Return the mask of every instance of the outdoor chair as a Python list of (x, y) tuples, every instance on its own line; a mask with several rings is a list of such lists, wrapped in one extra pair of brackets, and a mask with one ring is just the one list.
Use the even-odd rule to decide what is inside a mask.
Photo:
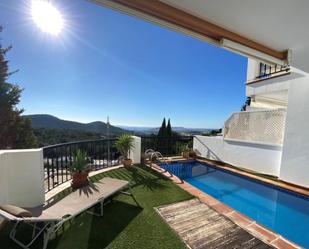
[[(92, 183), (88, 186), (74, 191), (59, 201), (52, 201), (41, 206), (30, 208), (21, 208), (9, 205), (0, 206), (0, 216), (7, 220), (15, 223), (10, 232), (10, 238), (20, 246), (23, 248), (27, 249), (38, 239), (41, 234), (43, 234), (43, 249), (46, 249), (49, 241), (59, 228), (66, 222), (86, 211), (97, 216), (103, 216), (104, 201), (109, 198), (118, 193), (122, 193), (131, 196), (137, 205), (139, 206), (131, 191), (128, 180), (127, 181), (106, 177), (98, 182)], [(27, 224), (33, 226), (32, 239), (26, 244), (16, 238), (17, 232), (21, 224)], [(90, 212), (89, 209), (100, 203), (100, 208), (99, 212)], [(130, 190), (128, 192), (122, 191), (126, 189)]]

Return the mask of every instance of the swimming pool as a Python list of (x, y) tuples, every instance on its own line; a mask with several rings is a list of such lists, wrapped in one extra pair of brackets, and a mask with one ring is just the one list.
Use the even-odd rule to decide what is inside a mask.
[(160, 166), (196, 187), (206, 193), (262, 224), (276, 232), (306, 248), (309, 248), (309, 198), (283, 189), (242, 176), (202, 163), (194, 161), (188, 162), (180, 162), (168, 164), (161, 164)]

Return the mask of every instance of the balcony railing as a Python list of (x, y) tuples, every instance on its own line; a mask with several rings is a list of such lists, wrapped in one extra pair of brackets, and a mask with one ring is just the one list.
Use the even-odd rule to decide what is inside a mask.
[(191, 141), (193, 141), (193, 137), (191, 136), (181, 136), (169, 137), (147, 136), (143, 136), (141, 141), (141, 147), (142, 153), (148, 149), (153, 149), (153, 150), (161, 152), (162, 156), (167, 156), (180, 155), (185, 146)]
[(260, 79), (262, 79), (274, 77), (278, 76), (282, 74), (287, 73), (290, 71), (290, 66), (288, 65), (282, 65), (284, 66), (278, 65), (268, 65), (264, 63), (260, 63), (259, 70), (259, 75), (255, 78)]
[(45, 188), (46, 192), (47, 192), (59, 185), (71, 179), (71, 174), (69, 170), (71, 165), (73, 164), (74, 156), (79, 148), (80, 149), (87, 152), (89, 162), (89, 166), (91, 170), (95, 170), (116, 165), (120, 164), (119, 163), (119, 159), (120, 155), (117, 151), (114, 145), (116, 139), (100, 139), (102, 140), (84, 141), (60, 144), (46, 147), (43, 148), (44, 166), (45, 184)]
[(275, 110), (269, 110), (246, 112), (241, 112), (235, 113), (225, 122), (224, 133), (224, 139), (258, 143), (267, 144), (278, 145), (282, 145), (284, 136), (284, 131), (286, 115), (286, 110), (282, 109), (277, 109)]
[[(100, 139), (102, 140), (82, 141), (48, 146), (43, 148), (45, 184), (45, 191), (48, 192), (59, 185), (72, 179), (70, 168), (72, 166), (76, 152), (79, 149), (87, 152), (90, 170), (96, 170), (120, 164), (120, 155), (114, 146), (116, 139)], [(171, 155), (179, 155), (182, 151), (182, 150), (193, 138), (189, 136), (161, 137), (152, 136), (144, 136), (142, 139), (142, 152), (148, 149), (153, 149), (161, 152), (164, 156)]]

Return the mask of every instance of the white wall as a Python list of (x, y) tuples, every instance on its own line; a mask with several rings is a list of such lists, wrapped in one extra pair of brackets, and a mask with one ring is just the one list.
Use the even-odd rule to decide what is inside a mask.
[(0, 204), (11, 204), (23, 207), (32, 207), (43, 204), (45, 200), (44, 197), (44, 183), (43, 160), (43, 153), (42, 149), (33, 149), (29, 150), (6, 150), (0, 151)]
[(292, 80), (290, 78), (285, 77), (286, 80), (282, 80), (283, 76), (279, 78), (269, 79), (246, 85), (246, 96), (261, 95), (277, 92), (287, 91), (288, 90)]
[(221, 161), (235, 166), (240, 167), (251, 170), (261, 173), (270, 175), (279, 176), (280, 167), (281, 159), (281, 146), (273, 146), (250, 143), (241, 142), (237, 141), (226, 141), (221, 137), (194, 136), (193, 148), (198, 151), (199, 156), (209, 159), (214, 160)]
[(141, 138), (136, 136), (132, 136), (134, 139), (134, 147), (130, 152), (129, 158), (132, 159), (132, 160), (134, 164), (138, 164), (141, 163)]
[(304, 186), (309, 187), (309, 77), (307, 77), (295, 80), (291, 85), (289, 91), (289, 97), (285, 130), (285, 136), (283, 148), (282, 161), (280, 176), (282, 180)]

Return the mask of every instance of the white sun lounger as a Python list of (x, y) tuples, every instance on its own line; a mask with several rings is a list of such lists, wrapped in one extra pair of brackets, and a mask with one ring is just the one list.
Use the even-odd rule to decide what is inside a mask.
[[(139, 205), (132, 194), (128, 181), (127, 181), (106, 177), (98, 182), (92, 183), (88, 186), (74, 191), (62, 199), (58, 201), (47, 203), (43, 206), (32, 208), (24, 208), (33, 215), (30, 217), (17, 217), (5, 211), (0, 209), (0, 215), (7, 220), (15, 223), (10, 233), (10, 238), (20, 246), (23, 248), (28, 249), (38, 238), (44, 232), (43, 249), (46, 249), (48, 242), (53, 234), (67, 221), (86, 211), (100, 203), (100, 213), (91, 213), (98, 216), (103, 216), (103, 209), (104, 201), (108, 198), (119, 192), (125, 194), (130, 195), (136, 203), (139, 207)], [(16, 238), (16, 235), (19, 225), (23, 223), (33, 226), (32, 240), (29, 243), (25, 244)], [(129, 192), (124, 192), (123, 189), (129, 189)]]

